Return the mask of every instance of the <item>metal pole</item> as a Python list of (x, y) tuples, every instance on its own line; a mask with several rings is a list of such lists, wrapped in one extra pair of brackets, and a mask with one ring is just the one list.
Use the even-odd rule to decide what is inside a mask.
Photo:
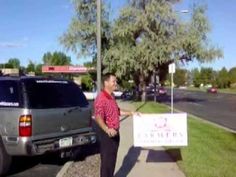
[(101, 0), (97, 0), (97, 92), (99, 93), (101, 90)]
[(173, 71), (171, 74), (171, 112), (173, 115)]

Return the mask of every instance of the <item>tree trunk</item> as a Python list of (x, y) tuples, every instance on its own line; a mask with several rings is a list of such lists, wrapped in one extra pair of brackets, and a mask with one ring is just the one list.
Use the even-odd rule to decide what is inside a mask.
[(144, 77), (143, 73), (142, 75), (141, 73), (139, 79), (140, 83), (140, 87), (139, 85), (141, 92), (142, 96), (141, 94), (141, 100), (142, 102), (146, 102), (146, 83)]

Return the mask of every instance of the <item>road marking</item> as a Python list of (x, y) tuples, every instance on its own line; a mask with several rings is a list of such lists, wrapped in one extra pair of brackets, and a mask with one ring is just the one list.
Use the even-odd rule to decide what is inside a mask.
[(202, 107), (204, 105), (202, 105), (198, 103), (192, 102), (188, 102), (191, 104)]

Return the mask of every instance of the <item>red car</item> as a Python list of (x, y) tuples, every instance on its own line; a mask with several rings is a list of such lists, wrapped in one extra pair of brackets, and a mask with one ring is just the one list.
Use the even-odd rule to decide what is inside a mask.
[(209, 88), (207, 90), (208, 93), (217, 93), (217, 88), (213, 87)]
[(163, 87), (159, 87), (158, 90), (158, 94), (161, 95), (166, 95), (167, 94), (167, 90)]

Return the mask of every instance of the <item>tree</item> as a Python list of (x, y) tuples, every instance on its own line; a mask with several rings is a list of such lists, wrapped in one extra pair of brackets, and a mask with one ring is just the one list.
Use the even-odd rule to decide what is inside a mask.
[(17, 58), (10, 58), (6, 64), (5, 63), (5, 68), (15, 68), (19, 69), (20, 67), (20, 60)]
[(87, 75), (83, 75), (81, 79), (81, 84), (83, 92), (84, 91), (91, 91), (92, 90), (94, 85), (93, 86), (93, 81), (92, 77), (88, 74)]
[[(150, 78), (154, 71), (161, 75), (160, 80), (165, 80), (167, 73), (169, 64), (177, 61), (188, 62), (196, 59), (201, 62), (210, 61), (223, 56), (222, 51), (218, 48), (213, 46), (208, 40), (207, 35), (210, 31), (210, 26), (207, 18), (205, 14), (206, 8), (202, 6), (195, 6), (192, 11), (192, 16), (189, 22), (183, 22), (173, 9), (173, 3), (177, 3), (179, 0), (137, 0), (130, 3), (128, 7), (123, 8), (118, 18), (114, 20), (114, 23), (109, 23), (107, 10), (103, 7), (102, 13), (102, 44), (103, 72), (115, 72), (118, 77), (122, 78), (131, 77), (143, 92), (142, 99), (145, 100), (146, 96), (146, 85), (150, 80)], [(66, 49), (74, 51), (78, 56), (82, 55), (91, 56), (96, 59), (96, 0), (74, 0), (75, 14), (68, 29), (59, 40), (64, 45)]]
[(229, 76), (231, 87), (234, 87), (232, 86), (236, 87), (236, 67), (234, 67), (230, 69), (229, 72)]
[(43, 57), (43, 64), (46, 65), (70, 65), (71, 61), (71, 58), (62, 52), (54, 52), (52, 55), (51, 52), (48, 52), (44, 54)]
[(27, 73), (32, 72), (34, 72), (36, 76), (37, 75), (42, 75), (42, 64), (37, 64), (30, 60), (28, 65), (26, 69)]
[(201, 84), (202, 83), (200, 71), (196, 68), (191, 71), (191, 72), (193, 76), (193, 81), (194, 87), (199, 87)]
[(228, 88), (230, 85), (230, 81), (227, 69), (224, 67), (219, 71), (219, 72), (217, 76), (216, 82), (218, 87), (221, 88)]
[(26, 69), (27, 73), (31, 72), (35, 72), (35, 69), (36, 67), (33, 61), (30, 60), (28, 65)]
[[(75, 15), (72, 19), (68, 29), (67, 30), (59, 39), (61, 44), (68, 50), (70, 50), (77, 54), (78, 58), (82, 55), (92, 57), (92, 59), (96, 59), (96, 51), (97, 53), (96, 46), (96, 15), (97, 15), (96, 11), (97, 9), (96, 4), (96, 0), (73, 0), (73, 3), (75, 11)], [(102, 32), (101, 36), (102, 40), (102, 52), (107, 46), (110, 34), (110, 31), (109, 14), (107, 10), (104, 6), (104, 4), (103, 3), (102, 12), (102, 25), (101, 23)]]
[(135, 3), (123, 9), (118, 19), (116, 20), (112, 31), (113, 37), (111, 41), (109, 49), (106, 51), (104, 63), (108, 71), (115, 71), (118, 76), (123, 77), (132, 75), (137, 84), (139, 84), (143, 91), (142, 100), (145, 100), (145, 95), (146, 85), (149, 81), (153, 71), (157, 71), (159, 73), (165, 73), (164, 78), (167, 73), (168, 65), (174, 61), (177, 62), (179, 61), (186, 62), (196, 59), (201, 62), (209, 61), (222, 56), (221, 50), (213, 46), (209, 45), (209, 41), (207, 38), (207, 34), (210, 30), (208, 21), (205, 14), (206, 9), (201, 6), (194, 6), (192, 17), (189, 23), (183, 23), (174, 11), (173, 11), (171, 3), (161, 0), (140, 0), (140, 3)]
[(42, 75), (42, 68), (43, 64), (37, 64), (35, 67), (35, 74), (38, 75)]
[(201, 83), (205, 85), (207, 84), (211, 84), (214, 85), (214, 84), (216, 80), (216, 75), (213, 69), (211, 68), (203, 68), (205, 67), (201, 68), (200, 75), (201, 79)]
[(179, 87), (179, 86), (183, 86), (186, 85), (187, 81), (187, 70), (183, 69), (176, 69), (176, 71), (174, 75), (174, 81), (175, 85)]

